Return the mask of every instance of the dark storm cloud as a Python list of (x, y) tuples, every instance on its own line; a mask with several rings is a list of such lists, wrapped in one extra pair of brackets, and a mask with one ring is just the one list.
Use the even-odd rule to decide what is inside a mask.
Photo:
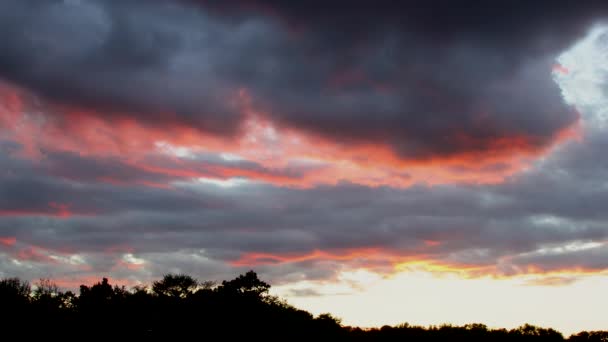
[(4, 47), (0, 60), (0, 76), (27, 88), (53, 102), (87, 108), (100, 116), (131, 116), (147, 124), (183, 124), (220, 134), (233, 134), (243, 120), (243, 102), (237, 95), (242, 88), (250, 95), (251, 105), (281, 124), (347, 144), (371, 143), (386, 144), (404, 158), (419, 159), (454, 156), (466, 153), (507, 153), (515, 148), (534, 149), (549, 145), (557, 133), (577, 120), (572, 110), (564, 105), (549, 72), (556, 54), (584, 34), (593, 21), (605, 15), (605, 7), (591, 2), (576, 5), (566, 2), (522, 4), (475, 2), (365, 2), (299, 3), (276, 1), (231, 1), (219, 3), (200, 1), (11, 1), (0, 4), (0, 37)]
[[(241, 114), (226, 101), (235, 93), (234, 85), (218, 78), (214, 70), (225, 50), (221, 44), (230, 44), (222, 35), (228, 29), (204, 15), (173, 4), (169, 1), (153, 1), (144, 6), (142, 1), (4, 1), (1, 5), (0, 26), (4, 52), (0, 58), (0, 73), (7, 79), (24, 86), (55, 102), (70, 105), (79, 105), (91, 110), (104, 112), (100, 115), (121, 115), (125, 112), (131, 112), (141, 120), (152, 124), (166, 123), (177, 114), (179, 123), (191, 125), (213, 132), (229, 133), (235, 129)], [(232, 36), (238, 42), (239, 36)]]

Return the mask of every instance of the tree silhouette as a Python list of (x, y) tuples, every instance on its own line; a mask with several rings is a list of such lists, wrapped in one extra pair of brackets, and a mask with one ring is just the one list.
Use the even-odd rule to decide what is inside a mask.
[(27, 300), (31, 292), (31, 287), (28, 282), (22, 281), (18, 278), (8, 278), (0, 280), (0, 295), (2, 299), (6, 300), (10, 298)]
[(528, 324), (525, 324), (513, 332), (516, 334), (520, 334), (524, 340), (531, 340), (531, 336), (536, 341), (542, 340), (543, 341), (559, 341), (563, 340), (562, 334), (552, 329), (547, 329)]
[(107, 278), (103, 278), (102, 281), (95, 284), (90, 288), (85, 285), (80, 285), (80, 301), (83, 302), (89, 301), (97, 303), (110, 302), (114, 295), (114, 291)]
[(7, 310), (20, 311), (25, 309), (30, 300), (31, 287), (29, 283), (16, 278), (8, 278), (0, 280), (0, 302), (2, 305), (3, 309)]
[(343, 331), (341, 324), (341, 319), (336, 317), (329, 313), (322, 313), (314, 320), (316, 324), (316, 328), (317, 334), (330, 336), (336, 338), (334, 337), (340, 336)]
[(42, 278), (35, 284), (35, 288), (32, 295), (35, 300), (39, 300), (42, 298), (51, 298), (58, 297), (61, 293), (58, 286), (53, 282), (49, 279)]
[(68, 309), (73, 307), (74, 295), (72, 292), (62, 292), (56, 284), (49, 279), (42, 278), (37, 282), (31, 295), (34, 304), (38, 306), (39, 310), (43, 310), (50, 314), (55, 314), (62, 309)]
[(152, 291), (159, 296), (166, 296), (176, 298), (185, 298), (196, 290), (198, 286), (198, 281), (190, 276), (183, 274), (166, 274), (162, 280), (153, 282)]
[(262, 298), (268, 294), (270, 288), (269, 284), (265, 282), (260, 280), (257, 275), (253, 270), (249, 270), (245, 275), (240, 275), (236, 278), (230, 281), (223, 281), (222, 283), (221, 290), (231, 293), (240, 294), (252, 297), (258, 298)]
[[(394, 326), (366, 329), (344, 326), (340, 319), (329, 313), (324, 313), (314, 317), (309, 312), (295, 308), (279, 297), (269, 294), (270, 285), (259, 279), (255, 271), (249, 271), (216, 287), (214, 281), (199, 282), (190, 276), (182, 274), (167, 274), (160, 280), (153, 282), (151, 290), (144, 286), (138, 286), (129, 291), (125, 287), (112, 286), (106, 277), (91, 286), (81, 285), (79, 295), (69, 292), (63, 292), (51, 280), (42, 279), (31, 287), (28, 282), (15, 278), (0, 279), (0, 323), (5, 334), (19, 334), (25, 338), (36, 336), (63, 340), (91, 336), (101, 339), (114, 339), (118, 336), (135, 340), (179, 340), (197, 336), (204, 339), (219, 336), (228, 340), (263, 340), (268, 341), (307, 340), (356, 341), (424, 341), (511, 342), (562, 342), (566, 340), (559, 332), (549, 328), (543, 328), (527, 324), (514, 329), (491, 329), (482, 324), (476, 323), (458, 326), (448, 324), (427, 327), (415, 326), (406, 323)], [(567, 340), (573, 342), (608, 342), (608, 331), (590, 331), (570, 336)]]
[(594, 331), (588, 332), (584, 331), (572, 336), (569, 339), (570, 341), (575, 342), (608, 342), (608, 331)]

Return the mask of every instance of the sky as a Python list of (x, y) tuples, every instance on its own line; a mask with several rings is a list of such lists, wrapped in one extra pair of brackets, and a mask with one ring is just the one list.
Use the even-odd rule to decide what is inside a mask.
[(67, 0), (1, 0), (0, 11), (0, 277), (50, 278), (66, 289), (108, 277), (111, 282), (130, 286), (158, 279), (165, 273), (187, 273), (201, 280), (224, 280), (253, 269), (290, 303), (314, 313), (331, 312), (351, 325), (481, 323), (494, 327), (514, 327), (527, 322), (569, 332), (608, 329), (606, 285), (608, 281), (608, 112), (608, 5), (598, 1), (485, 2), (481, 1), (323, 1)]

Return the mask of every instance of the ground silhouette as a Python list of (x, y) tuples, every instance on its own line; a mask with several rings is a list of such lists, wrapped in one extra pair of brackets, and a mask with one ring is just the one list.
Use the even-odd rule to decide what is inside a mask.
[(64, 292), (50, 280), (44, 278), (32, 286), (27, 282), (17, 278), (0, 279), (1, 324), (4, 335), (13, 334), (22, 338), (40, 337), (65, 340), (100, 339), (172, 340), (183, 339), (232, 339), (260, 341), (277, 340), (302, 340), (319, 339), (335, 341), (543, 341), (608, 342), (608, 331), (581, 332), (566, 339), (556, 330), (527, 325), (514, 329), (490, 329), (482, 324), (470, 324), (462, 326), (447, 325), (423, 327), (406, 324), (369, 329), (341, 325), (341, 320), (327, 313), (315, 317), (308, 312), (293, 307), (280, 298), (269, 294), (270, 285), (259, 279), (255, 271), (250, 271), (230, 281), (223, 281), (219, 285), (213, 282), (200, 282), (191, 276), (183, 274), (167, 274), (160, 280), (153, 282), (151, 287), (139, 286), (129, 289), (123, 286), (112, 286), (106, 278), (90, 286), (81, 284), (78, 295), (70, 291)]

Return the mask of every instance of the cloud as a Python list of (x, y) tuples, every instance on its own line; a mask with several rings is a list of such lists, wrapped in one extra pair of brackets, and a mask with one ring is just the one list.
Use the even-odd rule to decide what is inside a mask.
[(5, 52), (0, 60), (0, 77), (29, 90), (54, 106), (58, 121), (67, 120), (62, 111), (92, 116), (112, 122), (133, 120), (151, 127), (192, 127), (203, 133), (224, 136), (236, 136), (252, 111), (281, 127), (324, 139), (343, 147), (382, 146), (402, 160), (423, 161), (488, 158), (492, 156), (535, 155), (557, 141), (561, 133), (577, 121), (576, 113), (561, 101), (560, 93), (549, 72), (558, 53), (584, 34), (590, 23), (605, 11), (602, 6), (524, 5), (499, 9), (495, 6), (476, 4), (474, 15), (462, 10), (462, 5), (375, 4), (372, 10), (362, 2), (334, 5), (321, 15), (314, 4), (298, 5), (272, 1), (253, 2), (254, 6), (195, 4), (191, 2), (153, 1), (144, 6), (138, 1), (115, 2), (94, 0), (77, 2), (52, 2), (40, 4), (29, 1), (4, 1), (0, 20)]
[[(244, 184), (231, 188), (193, 181), (177, 182), (172, 189), (112, 184), (85, 178), (79, 180), (62, 178), (34, 169), (2, 178), (0, 188), (5, 200), (1, 207), (22, 208), (22, 214), (0, 217), (4, 235), (14, 237), (18, 244), (6, 248), (25, 249), (34, 246), (67, 259), (74, 255), (84, 256), (91, 274), (108, 273), (116, 277), (126, 277), (131, 270), (120, 258), (127, 253), (145, 263), (134, 274), (143, 278), (158, 276), (167, 269), (188, 271), (217, 278), (236, 269), (257, 268), (280, 283), (288, 279), (331, 279), (341, 270), (364, 268), (388, 274), (398, 269), (426, 269), (441, 272), (457, 272), (470, 276), (510, 276), (519, 274), (570, 271), (598, 272), (606, 269), (601, 255), (597, 258), (590, 252), (543, 254), (542, 250), (564, 248), (578, 241), (600, 243), (608, 238), (605, 228), (605, 210), (600, 204), (608, 199), (603, 191), (588, 191), (604, 181), (601, 176), (580, 178), (574, 166), (585, 169), (587, 174), (602, 170), (601, 165), (587, 165), (568, 159), (582, 156), (578, 151), (583, 145), (574, 141), (539, 167), (504, 183), (490, 186), (470, 185), (416, 186), (404, 189), (386, 187), (370, 188), (348, 183), (304, 189), (285, 188), (261, 183)], [(51, 201), (70, 204), (71, 217), (41, 216), (28, 214)], [(22, 263), (38, 263), (42, 269), (53, 269), (40, 258), (23, 258), (17, 253), (9, 257)], [(604, 139), (599, 136), (584, 146), (601, 153)], [(3, 165), (17, 164), (27, 170), (28, 161), (5, 157)], [(201, 269), (205, 263), (211, 263), (216, 271), (209, 273)]]
[(54, 277), (67, 285), (102, 274), (134, 284), (172, 272), (186, 272), (205, 279), (223, 279), (253, 267), (274, 283), (336, 279), (340, 273), (358, 268), (386, 274), (400, 270), (454, 272), (467, 277), (505, 277), (527, 274), (573, 279), (585, 273), (605, 273), (606, 213), (606, 135), (602, 120), (604, 80), (593, 83), (592, 100), (566, 86), (589, 71), (566, 58), (559, 62), (569, 73), (551, 73), (557, 54), (583, 35), (604, 12), (603, 6), (565, 6), (479, 7), (471, 13), (447, 5), (424, 7), (378, 5), (376, 12), (357, 0), (348, 8), (331, 5), (324, 16), (311, 6), (269, 1), (220, 5), (188, 1), (116, 2), (94, 0), (74, 2), (4, 1), (0, 7), (0, 39), (5, 43), (0, 61), (0, 136), (0, 267), (6, 275)]
[(545, 277), (529, 280), (526, 284), (532, 286), (566, 286), (572, 284), (578, 280), (576, 277), (568, 277), (556, 276), (552, 277), (551, 276)]
[[(116, 183), (134, 182), (141, 185), (168, 187), (171, 180), (201, 177), (219, 181), (235, 178), (241, 178), (293, 187), (309, 187), (321, 184), (336, 184), (342, 181), (371, 186), (386, 185), (404, 187), (423, 182), (428, 184), (465, 183), (480, 183), (489, 184), (501, 182), (508, 176), (518, 172), (535, 158), (550, 151), (536, 151), (533, 155), (505, 156), (497, 155), (480, 160), (476, 154), (449, 160), (426, 162), (404, 161), (384, 147), (376, 145), (346, 147), (327, 140), (316, 140), (291, 130), (280, 130), (270, 122), (254, 117), (245, 123), (241, 137), (229, 139), (200, 133), (192, 128), (178, 127), (154, 128), (128, 120), (110, 121), (89, 116), (68, 115), (69, 121), (59, 122), (48, 115), (48, 109), (22, 91), (10, 86), (0, 87), (0, 94), (4, 95), (4, 111), (0, 111), (0, 117), (5, 116), (6, 126), (0, 130), (1, 138), (14, 144), (5, 150), (40, 162), (52, 173), (67, 177), (93, 177)], [(566, 141), (578, 133), (571, 129), (560, 133), (559, 141)], [(88, 157), (81, 160), (70, 156)]]
[(288, 291), (288, 296), (293, 297), (319, 297), (324, 295), (317, 290), (313, 288), (304, 288), (302, 289), (292, 289)]

